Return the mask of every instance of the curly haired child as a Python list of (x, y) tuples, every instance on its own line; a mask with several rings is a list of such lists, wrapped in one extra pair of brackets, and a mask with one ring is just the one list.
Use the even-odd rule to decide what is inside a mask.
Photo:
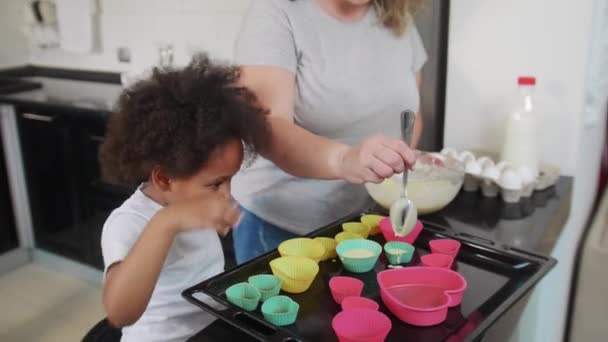
[(213, 63), (204, 55), (199, 55), (184, 69), (156, 69), (150, 78), (138, 82), (123, 92), (110, 119), (106, 139), (99, 152), (104, 177), (118, 183), (139, 185), (137, 191), (110, 215), (104, 225), (101, 242), (105, 266), (103, 302), (110, 324), (122, 328), (122, 341), (183, 341), (213, 321), (210, 315), (191, 305), (181, 298), (182, 290), (223, 271), (224, 258), (218, 234), (225, 235), (239, 219), (239, 208), (230, 195), (230, 179), (240, 168), (245, 156), (252, 156), (266, 144), (266, 110), (260, 107), (253, 93), (238, 84), (239, 72), (237, 68)]

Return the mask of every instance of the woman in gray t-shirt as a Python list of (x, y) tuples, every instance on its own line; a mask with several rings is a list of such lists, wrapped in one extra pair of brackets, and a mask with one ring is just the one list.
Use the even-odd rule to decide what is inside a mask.
[[(244, 217), (234, 233), (237, 262), (242, 263), (275, 247), (285, 239), (304, 234), (363, 208), (370, 203), (362, 182), (378, 183), (395, 173), (400, 173), (415, 162), (415, 151), (400, 140), (399, 113), (405, 109), (418, 111), (420, 71), (427, 56), (410, 14), (423, 0), (254, 0), (244, 20), (236, 48), (236, 62), (242, 66), (242, 82), (256, 93), (263, 104), (269, 108), (273, 143), (252, 166), (241, 171), (233, 181), (233, 194), (243, 207)], [(414, 147), (421, 134), (422, 121), (418, 114), (414, 135)]]

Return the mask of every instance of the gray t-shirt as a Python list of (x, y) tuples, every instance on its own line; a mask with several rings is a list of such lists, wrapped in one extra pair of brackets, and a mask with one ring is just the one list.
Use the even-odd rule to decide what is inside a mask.
[[(375, 10), (371, 9), (364, 18), (357, 22), (342, 22), (326, 13), (315, 0), (253, 0), (244, 20), (236, 46), (236, 62), (241, 65), (263, 65), (283, 68), (295, 74), (296, 90), (294, 114), (295, 123), (313, 133), (344, 143), (354, 145), (375, 134), (400, 137), (399, 113), (405, 109), (419, 110), (419, 97), (415, 76), (426, 60), (427, 56), (415, 24), (411, 25), (403, 35), (397, 36), (378, 22)], [(285, 173), (270, 161), (260, 158), (253, 165), (241, 171), (233, 180), (233, 192), (236, 199), (246, 208), (265, 220), (292, 232), (304, 234), (363, 208), (370, 203), (364, 186), (351, 184), (345, 181), (332, 181), (298, 178)]]

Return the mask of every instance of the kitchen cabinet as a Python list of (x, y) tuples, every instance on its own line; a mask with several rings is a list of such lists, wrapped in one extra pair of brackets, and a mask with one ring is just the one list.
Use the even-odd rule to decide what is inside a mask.
[(89, 251), (86, 262), (90, 265), (103, 270), (103, 259), (100, 244), (101, 235), (104, 222), (112, 211), (121, 204), (123, 200), (115, 197), (92, 194), (89, 194), (86, 199), (86, 204), (87, 210), (83, 226), (83, 230), (88, 234), (87, 245)]
[[(132, 192), (134, 187), (116, 186), (103, 182), (97, 157), (99, 146), (104, 140), (106, 123), (114, 102), (123, 89), (120, 84), (120, 73), (110, 73), (25, 66), (0, 70), (0, 104), (11, 106), (10, 114), (16, 117), (21, 160), (16, 177), (27, 186), (29, 209), (24, 215), (30, 214), (32, 223), (22, 226), (24, 236), (33, 236), (35, 247), (99, 268), (102, 268), (100, 240), (103, 224), (113, 209), (121, 205)], [(1, 91), (10, 86), (10, 91)]]
[(100, 243), (101, 234), (104, 222), (112, 211), (123, 203), (135, 189), (131, 186), (122, 186), (108, 183), (102, 179), (98, 157), (99, 146), (104, 142), (106, 120), (102, 118), (80, 118), (75, 125), (75, 139), (80, 149), (78, 153), (83, 167), (79, 188), (79, 192), (83, 199), (84, 206), (80, 214), (81, 228), (87, 236), (86, 244), (88, 252), (86, 256), (86, 263), (102, 270), (103, 264)]
[(9, 189), (8, 180), (3, 148), (0, 143), (0, 254), (11, 250), (17, 248), (19, 244), (15, 227), (15, 222)]
[(127, 198), (133, 189), (107, 184), (101, 180), (97, 154), (105, 133), (105, 121), (102, 117), (81, 115), (66, 115), (54, 110), (31, 111), (19, 110), (18, 122), (32, 217), (35, 240), (38, 247), (80, 262), (99, 268), (103, 267), (100, 244), (101, 230), (107, 216)]
[(71, 121), (66, 117), (50, 112), (28, 112), (24, 111), (19, 113), (18, 122), (26, 178), (36, 244), (40, 247), (77, 260), (82, 260), (86, 249), (82, 243), (84, 236), (77, 227), (78, 213), (82, 202), (78, 197), (77, 189), (79, 173), (77, 169), (79, 165), (75, 159), (74, 147), (71, 132)]

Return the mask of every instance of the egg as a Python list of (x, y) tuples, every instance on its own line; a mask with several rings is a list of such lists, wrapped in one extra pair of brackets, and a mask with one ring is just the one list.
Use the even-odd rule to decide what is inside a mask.
[(447, 157), (447, 156), (440, 153), (433, 152), (428, 154), (435, 159), (442, 160), (440, 161), (445, 161)]
[(462, 161), (463, 164), (465, 164), (470, 161), (475, 161), (475, 157), (473, 156), (465, 156)]
[(502, 188), (509, 190), (519, 190), (523, 188), (523, 184), (522, 179), (519, 173), (511, 167), (505, 169), (502, 173), (498, 182)]
[(500, 162), (496, 164), (497, 169), (498, 168), (500, 172), (504, 171), (505, 168), (510, 166), (510, 163), (507, 161), (500, 161)]
[(480, 165), (482, 169), (483, 170), (491, 166), (494, 166), (494, 161), (490, 158), (486, 156), (484, 156), (477, 159), (477, 161)]
[(466, 163), (465, 168), (465, 173), (473, 175), (478, 176), (480, 175), (482, 171), (481, 167), (477, 161), (473, 160)]
[(469, 151), (464, 151), (459, 154), (459, 160), (464, 163), (466, 164), (467, 163), (470, 161), (475, 160), (475, 157), (473, 153)]
[(444, 155), (451, 156), (449, 157), (454, 157), (458, 155), (458, 153), (454, 148), (446, 147), (447, 148), (443, 148), (440, 153)]
[(452, 148), (444, 148), (441, 152), (442, 155), (455, 159), (461, 161), (459, 158), (459, 154), (458, 151)]
[(532, 183), (536, 180), (531, 170), (528, 166), (524, 165), (520, 165), (517, 169), (518, 172), (524, 185), (527, 185)]
[(501, 174), (497, 167), (493, 165), (490, 165), (483, 169), (481, 176), (490, 181), (497, 182), (499, 179)]

